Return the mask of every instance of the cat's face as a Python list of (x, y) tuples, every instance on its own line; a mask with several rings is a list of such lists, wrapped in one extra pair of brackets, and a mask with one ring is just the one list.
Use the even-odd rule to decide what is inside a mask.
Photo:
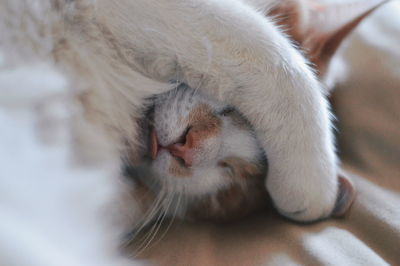
[[(144, 189), (156, 198), (163, 198), (166, 194), (169, 199), (176, 197), (185, 199), (177, 203), (180, 217), (192, 219), (205, 219), (217, 221), (230, 221), (244, 216), (265, 205), (266, 201), (266, 192), (264, 184), (267, 168), (267, 160), (250, 124), (233, 108), (223, 103), (208, 97), (184, 85), (180, 85), (177, 89), (157, 96), (154, 101), (154, 108), (148, 115), (149, 125), (145, 125), (143, 138), (147, 140), (145, 160), (137, 169), (141, 169), (137, 174)], [(170, 216), (169, 209), (161, 202), (160, 210)]]
[(241, 182), (241, 177), (243, 182), (251, 175), (265, 175), (265, 158), (261, 148), (250, 125), (236, 110), (221, 102), (209, 98), (181, 84), (177, 89), (157, 97), (154, 107), (153, 124), (150, 130), (149, 143), (150, 167), (161, 185), (168, 187), (178, 193), (195, 196), (208, 195), (230, 187), (235, 183)]

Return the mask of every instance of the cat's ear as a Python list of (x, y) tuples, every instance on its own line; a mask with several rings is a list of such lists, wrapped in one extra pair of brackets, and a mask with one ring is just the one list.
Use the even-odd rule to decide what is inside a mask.
[(339, 177), (339, 189), (338, 196), (336, 202), (335, 207), (332, 213), (332, 216), (338, 217), (342, 216), (348, 211), (352, 204), (354, 200), (356, 195), (354, 187), (350, 181), (345, 177), (341, 175)]
[(275, 17), (278, 25), (281, 25), (286, 32), (304, 51), (306, 56), (315, 66), (317, 73), (321, 77), (325, 74), (328, 64), (342, 42), (356, 26), (374, 10), (390, 0), (352, 0), (340, 2), (322, 3), (310, 0), (283, 0), (271, 10), (269, 14)]

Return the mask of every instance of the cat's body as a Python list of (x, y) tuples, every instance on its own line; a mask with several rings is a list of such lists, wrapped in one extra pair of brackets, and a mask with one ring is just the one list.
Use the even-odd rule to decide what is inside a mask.
[[(154, 208), (153, 204), (161, 204), (158, 213), (154, 213), (155, 218), (161, 212), (165, 212), (169, 216), (177, 216), (184, 219), (205, 219), (217, 221), (228, 221), (242, 217), (266, 205), (267, 201), (267, 193), (264, 184), (267, 171), (267, 161), (262, 148), (250, 124), (239, 112), (232, 107), (181, 84), (174, 90), (156, 97), (153, 111), (149, 113), (150, 129), (144, 132), (145, 145), (143, 162), (131, 175), (137, 180), (142, 192), (155, 199), (147, 208)], [(167, 203), (173, 199), (173, 204)]]
[[(175, 88), (169, 80), (179, 80), (194, 88), (233, 105), (251, 122), (262, 146), (269, 156), (269, 171), (266, 186), (278, 210), (289, 218), (300, 221), (308, 221), (330, 216), (340, 193), (328, 105), (323, 94), (324, 90), (311, 71), (304, 58), (268, 15), (269, 7), (276, 6), (279, 14), (279, 5), (284, 1), (272, 0), (231, 1), (205, 0), (41, 0), (2, 0), (0, 4), (0, 61), (3, 69), (23, 68), (27, 66), (46, 65), (64, 77), (70, 92), (83, 110), (83, 114), (70, 127), (73, 137), (73, 158), (83, 163), (113, 161), (128, 154), (134, 159), (139, 157), (139, 122), (143, 115), (143, 105), (147, 97)], [(129, 224), (137, 219), (137, 202), (129, 193), (123, 195), (123, 205), (127, 208), (125, 220)], [(303, 28), (295, 39), (301, 46), (312, 48), (314, 37), (310, 42), (304, 35), (315, 37), (314, 32)], [(123, 188), (127, 185), (115, 176), (114, 186)], [(116, 227), (114, 232), (122, 232), (127, 228)], [(326, 25), (312, 21), (311, 26)], [(349, 199), (344, 196), (345, 202), (338, 204), (345, 206)], [(305, 1), (288, 1), (304, 5)], [(42, 83), (46, 83), (47, 76), (43, 76)]]
[[(329, 216), (334, 208), (339, 189), (336, 158), (331, 130), (330, 115), (322, 87), (307, 65), (304, 58), (266, 14), (269, 8), (281, 2), (273, 0), (259, 1), (242, 1), (194, 0), (190, 1), (130, 0), (113, 1), (109, 0), (51, 0), (19, 1), (5, 0), (0, 3), (0, 44), (3, 54), (2, 60), (13, 66), (40, 62), (55, 66), (65, 77), (72, 94), (76, 95), (84, 111), (83, 119), (73, 127), (76, 153), (83, 157), (87, 153), (93, 158), (112, 156), (117, 152), (123, 157), (129, 153), (133, 158), (138, 155), (139, 137), (138, 122), (143, 115), (143, 105), (147, 97), (168, 91), (174, 87), (169, 80), (179, 80), (196, 89), (235, 106), (252, 124), (262, 147), (268, 153), (269, 171), (266, 186), (277, 208), (283, 215), (298, 221), (309, 221)], [(106, 134), (108, 142), (96, 141), (98, 131)], [(125, 203), (134, 205), (135, 201)]]
[[(229, 5), (221, 1), (98, 1), (98, 16), (108, 22), (99, 28), (101, 37), (106, 36), (107, 44), (105, 58), (96, 54), (96, 62), (91, 62), (91, 67), (104, 72), (97, 74), (105, 79), (101, 85), (107, 93), (111, 92), (114, 103), (100, 94), (96, 85), (96, 91), (88, 95), (88, 100), (94, 106), (96, 113), (103, 112), (108, 116), (101, 119), (120, 131), (116, 133), (137, 139), (137, 128), (131, 114), (136, 114), (142, 97), (171, 89), (168, 81), (172, 79), (184, 82), (194, 89), (198, 88), (213, 96), (236, 106), (251, 122), (260, 138), (260, 142), (269, 155), (269, 177), (266, 182), (269, 191), (278, 209), (287, 216), (299, 220), (313, 220), (328, 216), (335, 205), (338, 189), (335, 155), (329, 120), (328, 105), (322, 94), (321, 88), (302, 57), (271, 22), (252, 7), (240, 1), (231, 1)], [(118, 61), (118, 69), (109, 62), (110, 56)], [(117, 53), (110, 55), (108, 49), (118, 48)], [(166, 82), (160, 84), (154, 81)]]

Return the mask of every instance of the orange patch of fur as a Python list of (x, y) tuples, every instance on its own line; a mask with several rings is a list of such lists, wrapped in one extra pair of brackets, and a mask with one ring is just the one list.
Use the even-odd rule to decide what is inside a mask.
[(221, 128), (222, 122), (212, 111), (206, 104), (200, 104), (193, 108), (193, 110), (189, 115), (187, 119), (187, 123), (191, 126), (191, 131), (195, 134), (197, 143), (201, 143), (201, 141), (216, 135), (220, 132)]

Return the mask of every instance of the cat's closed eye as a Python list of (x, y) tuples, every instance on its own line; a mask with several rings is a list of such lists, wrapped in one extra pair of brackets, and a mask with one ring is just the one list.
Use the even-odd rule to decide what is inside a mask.
[(224, 116), (228, 115), (235, 111), (235, 108), (234, 107), (230, 105), (226, 105), (225, 107), (224, 105), (224, 108), (218, 112), (219, 115)]

